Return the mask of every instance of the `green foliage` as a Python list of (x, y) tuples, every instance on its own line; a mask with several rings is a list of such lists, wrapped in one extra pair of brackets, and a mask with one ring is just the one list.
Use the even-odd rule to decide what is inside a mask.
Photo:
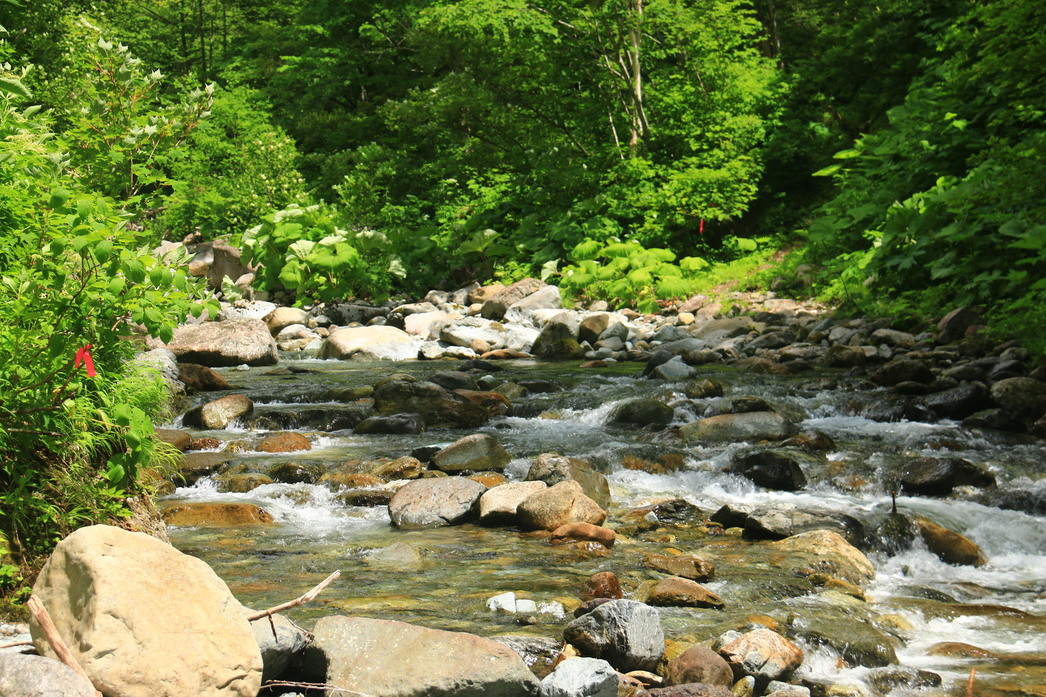
[(304, 181), (297, 169), (298, 154), (295, 146), (283, 130), (268, 123), (267, 105), (256, 91), (241, 87), (216, 90), (210, 116), (190, 133), (185, 146), (170, 153), (169, 168), (173, 192), (165, 198), (163, 209), (153, 225), (167, 237), (178, 240), (196, 229), (209, 239), (228, 234), (234, 239), (266, 214), (294, 203), (305, 204)]
[(0, 412), (0, 531), (10, 548), (10, 562), (0, 560), (0, 594), (17, 593), (24, 574), (8, 567), (30, 567), (60, 536), (81, 525), (124, 515), (124, 498), (138, 490), (137, 475), (153, 457), (152, 418), (163, 405), (167, 395), (157, 371), (135, 372), (125, 364), (136, 348), (130, 337), (139, 330), (169, 340), (174, 326), (191, 312), (198, 314), (204, 308), (194, 303), (196, 284), (182, 271), (168, 268), (139, 246), (127, 224), (128, 216), (112, 199), (81, 187), (40, 109), (20, 105), (12, 95), (0, 95)]
[(317, 204), (305, 207), (293, 205), (264, 217), (263, 222), (245, 232), (242, 239), (244, 261), (260, 265), (256, 278), (256, 286), (267, 291), (284, 290), (293, 294), (302, 302), (312, 299), (330, 302), (357, 294), (382, 297), (388, 294), (393, 279), (406, 275), (401, 260), (390, 254), (388, 237), (371, 229), (351, 230), (339, 227), (327, 207)]
[[(560, 271), (559, 285), (566, 294), (584, 301), (604, 299), (618, 306), (633, 306), (643, 312), (655, 312), (660, 308), (659, 301), (687, 297), (693, 294), (696, 287), (698, 273), (709, 266), (708, 262), (698, 257), (685, 257), (676, 263), (676, 254), (666, 248), (646, 248), (635, 240), (622, 241), (612, 238), (603, 244), (589, 239), (580, 243), (571, 251), (570, 260), (574, 262)], [(548, 269), (551, 273), (555, 268), (549, 265)]]
[(121, 202), (122, 207), (136, 211), (149, 208), (169, 184), (170, 156), (210, 111), (214, 85), (194, 90), (172, 104), (159, 93), (162, 75), (158, 70), (148, 71), (124, 44), (109, 40), (96, 28), (85, 21), (73, 25), (67, 38), (67, 48), (61, 72), (47, 81), (44, 97), (52, 105), (63, 144), (68, 151), (70, 171), (81, 186)]
[(1046, 81), (1045, 56), (1038, 29), (1046, 18), (1046, 10), (1036, 4), (1008, 0), (994, 4), (969, 4), (965, 16), (939, 36), (938, 54), (924, 63), (921, 76), (913, 82), (903, 104), (888, 111), (888, 125), (857, 140), (852, 148), (836, 154), (837, 163), (818, 173), (836, 179), (838, 192), (810, 227), (809, 238), (820, 256), (831, 259), (826, 270), (850, 288), (869, 285), (877, 295), (884, 291), (899, 298), (914, 292), (954, 304), (998, 305), (1015, 302), (1028, 309), (1046, 286), (1046, 140), (1041, 127), (1046, 111), (1046, 97), (1027, 86)]

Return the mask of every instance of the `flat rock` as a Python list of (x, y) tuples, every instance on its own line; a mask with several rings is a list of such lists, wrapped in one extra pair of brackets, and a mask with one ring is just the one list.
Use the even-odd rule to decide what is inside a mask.
[(172, 340), (165, 346), (178, 357), (179, 362), (195, 363), (211, 367), (245, 365), (254, 366), (274, 365), (279, 361), (276, 343), (262, 319), (236, 318), (217, 322), (181, 325), (174, 330)]
[(208, 503), (200, 502), (180, 505), (169, 508), (163, 512), (163, 520), (167, 525), (186, 527), (226, 527), (273, 524), (274, 520), (271, 514), (255, 504), (245, 503)]
[(838, 533), (825, 530), (818, 530), (798, 534), (770, 544), (773, 549), (797, 556), (792, 562), (793, 567), (797, 562), (805, 568), (825, 573), (859, 585), (870, 581), (875, 575), (874, 567), (864, 554), (850, 544)]
[(410, 335), (402, 330), (393, 327), (376, 325), (364, 327), (349, 327), (336, 330), (327, 337), (320, 348), (319, 357), (326, 359), (351, 360), (383, 360), (392, 361), (415, 360), (418, 355), (418, 346)]
[(680, 434), (685, 441), (740, 441), (781, 440), (795, 434), (798, 430), (795, 424), (775, 412), (764, 411), (733, 414), (723, 414), (697, 420), (680, 427)]
[(669, 577), (660, 580), (650, 589), (646, 602), (651, 605), (663, 607), (696, 607), (720, 609), (726, 606), (722, 599), (693, 580), (679, 577)]
[(516, 697), (537, 693), (539, 684), (520, 656), (511, 649), (495, 641), (470, 634), (431, 629), (401, 622), (357, 617), (331, 616), (320, 619), (315, 625), (313, 642), (306, 652), (305, 671), (310, 680), (362, 694), (386, 697)]

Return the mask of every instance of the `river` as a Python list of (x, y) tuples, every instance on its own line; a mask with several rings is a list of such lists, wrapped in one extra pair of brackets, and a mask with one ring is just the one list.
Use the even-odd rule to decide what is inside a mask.
[[(613, 500), (607, 525), (618, 530), (622, 540), (609, 552), (574, 546), (550, 546), (542, 536), (515, 529), (470, 525), (411, 531), (392, 529), (386, 507), (346, 506), (331, 489), (315, 484), (267, 484), (243, 494), (223, 493), (210, 477), (165, 498), (163, 506), (188, 501), (243, 501), (259, 504), (276, 518), (273, 526), (170, 528), (172, 543), (209, 563), (245, 605), (262, 608), (296, 597), (337, 568), (343, 576), (313, 604), (289, 613), (307, 629), (320, 616), (338, 613), (394, 619), (483, 635), (522, 634), (560, 640), (564, 619), (551, 611), (526, 617), (493, 614), (485, 603), (490, 597), (510, 590), (553, 608), (576, 598), (583, 581), (597, 571), (615, 571), (628, 595), (659, 575), (641, 563), (647, 553), (680, 552), (715, 555), (716, 579), (704, 585), (728, 603), (724, 610), (670, 608), (661, 612), (669, 639), (703, 642), (754, 620), (770, 623), (796, 639), (807, 655), (798, 676), (812, 685), (835, 685), (836, 694), (965, 696), (972, 668), (978, 697), (1046, 694), (1046, 518), (1039, 507), (1046, 498), (1046, 446), (1031, 438), (965, 430), (955, 422), (877, 421), (864, 416), (886, 393), (837, 370), (784, 377), (746, 374), (721, 366), (704, 367), (700, 376), (726, 385), (723, 397), (688, 400), (681, 384), (641, 378), (642, 363), (620, 363), (597, 369), (579, 368), (576, 362), (506, 361), (492, 380), (530, 384), (530, 393), (513, 399), (513, 415), (496, 418), (477, 431), (493, 435), (514, 458), (505, 472), (509, 479), (522, 479), (535, 455), (550, 451), (586, 460), (608, 476)], [(865, 589), (865, 602), (837, 593), (814, 591), (775, 566), (764, 545), (700, 523), (723, 506), (798, 504), (801, 508), (848, 513), (872, 529), (890, 510), (889, 472), (905, 459), (924, 456), (964, 458), (991, 471), (999, 484), (990, 494), (963, 489), (949, 498), (897, 497), (898, 512), (927, 517), (979, 544), (990, 561), (981, 567), (947, 565), (919, 543), (893, 556), (872, 548), (865, 550), (878, 572)], [(256, 406), (252, 423), (193, 435), (219, 439), (221, 447), (290, 425), (310, 437), (312, 450), (293, 454), (236, 453), (236, 461), (252, 472), (292, 459), (329, 467), (351, 459), (408, 455), (418, 447), (449, 443), (473, 431), (445, 429), (414, 435), (357, 435), (350, 430), (316, 431), (316, 416), (350, 408), (332, 397), (338, 390), (365, 387), (396, 371), (419, 376), (456, 367), (456, 362), (363, 363), (315, 360), (284, 355), (278, 368), (220, 369), (235, 393), (249, 394)], [(608, 425), (609, 412), (623, 399), (654, 396), (673, 406), (675, 427), (712, 412), (741, 396), (761, 398), (802, 427), (828, 435), (835, 445), (817, 453), (784, 448), (801, 461), (808, 484), (799, 492), (768, 491), (725, 469), (745, 443), (687, 444), (668, 431)], [(701, 513), (681, 524), (652, 525), (639, 508), (683, 498)], [(883, 655), (903, 666), (930, 671), (944, 678), (941, 687), (917, 688), (918, 681), (883, 677)], [(405, 541), (421, 554), (419, 559), (377, 564), (370, 553)], [(625, 467), (634, 459), (672, 464), (649, 472)], [(194, 396), (198, 404), (223, 393)]]

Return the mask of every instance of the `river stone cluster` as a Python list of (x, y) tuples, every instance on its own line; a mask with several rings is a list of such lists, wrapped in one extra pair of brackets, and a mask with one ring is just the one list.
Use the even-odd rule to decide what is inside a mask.
[[(799, 595), (815, 584), (851, 630), (843, 640), (811, 620), (802, 635), (836, 647), (846, 661), (871, 668), (869, 683), (931, 685), (935, 676), (899, 674), (893, 639), (861, 619), (862, 586), (876, 574), (861, 545), (909, 545), (914, 535), (949, 564), (984, 564), (986, 555), (967, 539), (930, 521), (894, 515), (873, 532), (845, 513), (827, 514), (794, 506), (727, 506), (707, 516), (685, 502), (662, 502), (613, 528), (604, 526), (612, 502), (606, 479), (590, 463), (549, 452), (532, 459), (525, 481), (510, 481), (501, 473), (512, 456), (488, 434), (474, 434), (432, 450), (332, 467), (289, 461), (262, 473), (237, 462), (236, 452), (300, 452), (312, 448), (307, 433), (353, 428), (362, 433), (419, 433), (439, 427), (473, 428), (513, 411), (513, 396), (556, 387), (499, 382), (497, 361), (521, 357), (576, 360), (587, 366), (637, 360), (648, 378), (679, 384), (687, 399), (726, 402), (722, 410), (674, 427), (675, 411), (662, 400), (622, 401), (607, 418), (616, 426), (672, 434), (682, 442), (772, 442), (817, 452), (833, 447), (825, 434), (799, 431), (797, 417), (755, 398), (732, 394), (717, 382), (695, 378), (699, 366), (715, 363), (754, 373), (788, 375), (824, 367), (883, 389), (885, 399), (853, 407), (871, 419), (948, 418), (971, 427), (1046, 434), (1046, 385), (1019, 345), (991, 343), (978, 333), (974, 312), (958, 308), (924, 331), (904, 332), (885, 320), (842, 320), (825, 315), (823, 308), (776, 297), (735, 294), (733, 309), (697, 296), (653, 316), (603, 307), (563, 308), (558, 289), (531, 278), (508, 286), (474, 286), (376, 306), (362, 302), (289, 308), (258, 300), (233, 302), (213, 321), (187, 325), (141, 359), (159, 368), (177, 394), (229, 389), (213, 366), (279, 366), (281, 351), (340, 360), (459, 360), (457, 370), (435, 369), (424, 379), (391, 371), (369, 388), (333, 389), (328, 399), (350, 407), (334, 413), (258, 415), (246, 395), (228, 395), (184, 414), (185, 425), (215, 431), (247, 425), (278, 432), (263, 439), (193, 439), (183, 431), (158, 434), (185, 454), (176, 479), (182, 485), (212, 475), (224, 491), (244, 491), (269, 482), (322, 484), (336, 490), (348, 505), (385, 506), (396, 528), (452, 525), (471, 520), (540, 531), (535, 543), (569, 544), (608, 556), (620, 535), (659, 522), (701, 519), (710, 530), (739, 531), (762, 547), (794, 581), (780, 580), (784, 594)], [(555, 645), (544, 648), (551, 664), (539, 672), (521, 658), (539, 642), (489, 639), (384, 620), (334, 615), (319, 620), (311, 637), (284, 617), (247, 623), (246, 611), (205, 564), (144, 535), (98, 526), (76, 532), (59, 544), (34, 588), (95, 686), (108, 697), (147, 695), (256, 695), (262, 681), (286, 675), (287, 666), (302, 665), (298, 678), (371, 695), (614, 695), (809, 695), (794, 677), (805, 657), (788, 628), (753, 622), (702, 642), (679, 646), (665, 634), (660, 613), (683, 606), (713, 613), (731, 603), (704, 588), (731, 553), (728, 546), (690, 554), (650, 555), (644, 563), (658, 577), (624, 592), (612, 571), (594, 575)], [(898, 491), (930, 496), (995, 486), (990, 474), (961, 459), (912, 458), (893, 473)], [(50, 658), (0, 653), (0, 695), (35, 697), (50, 683), (63, 694), (92, 694), (81, 678)], [(760, 446), (735, 452), (728, 469), (761, 487), (792, 491), (807, 486), (802, 462)], [(272, 517), (249, 503), (167, 511), (171, 525), (267, 525)], [(400, 572), (423, 569), (423, 560), (410, 544), (370, 552), (367, 564)], [(632, 459), (626, 467), (670, 472), (671, 458)], [(31, 637), (40, 654), (53, 654), (35, 621)], [(523, 613), (533, 602), (517, 598), (506, 612)]]

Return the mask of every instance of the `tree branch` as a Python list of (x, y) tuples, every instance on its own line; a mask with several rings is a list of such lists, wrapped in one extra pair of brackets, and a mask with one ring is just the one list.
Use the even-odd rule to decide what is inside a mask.
[(255, 612), (247, 617), (248, 621), (253, 621), (267, 617), (278, 612), (311, 602), (329, 585), (340, 576), (340, 571), (335, 571), (314, 588), (298, 598), (262, 611)]

